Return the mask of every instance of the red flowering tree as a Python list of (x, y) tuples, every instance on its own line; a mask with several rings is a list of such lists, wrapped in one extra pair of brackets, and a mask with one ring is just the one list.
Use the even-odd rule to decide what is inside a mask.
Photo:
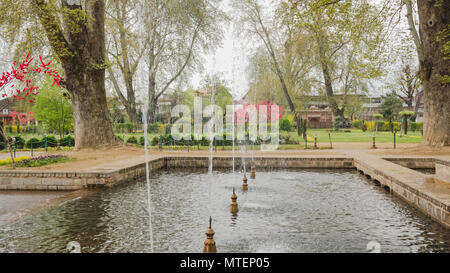
[[(60, 80), (62, 79), (58, 71), (51, 68), (50, 66), (52, 61), (48, 62), (49, 63), (44, 62), (41, 56), (39, 56), (39, 62), (34, 61), (34, 58), (30, 58), (30, 54), (28, 54), (25, 59), (19, 62), (14, 61), (10, 70), (2, 73), (0, 80), (0, 88), (1, 100), (6, 100), (12, 97), (18, 100), (26, 100), (31, 103), (35, 103), (35, 98), (39, 93), (37, 83), (41, 80), (41, 76), (51, 77), (53, 81), (52, 87), (56, 84), (60, 89)], [(13, 118), (13, 123), (16, 123), (16, 117), (19, 121), (18, 128), (19, 130), (19, 125), (24, 125), (27, 121), (27, 114), (14, 111), (9, 115)], [(14, 157), (12, 145), (9, 140), (4, 130), (3, 126), (0, 126), (0, 133), (4, 141), (9, 148), (13, 166), (14, 168)]]
[(31, 59), (29, 53), (24, 60), (20, 62), (14, 61), (10, 71), (3, 72), (0, 81), (1, 98), (4, 99), (11, 96), (18, 100), (27, 100), (31, 103), (35, 103), (35, 98), (33, 97), (39, 95), (39, 87), (36, 83), (40, 80), (40, 76), (47, 76), (53, 78), (53, 82), (52, 86), (56, 85), (61, 88), (60, 81), (62, 78), (57, 70), (52, 69), (50, 66), (52, 61), (45, 63), (40, 55), (39, 58), (39, 62), (35, 62), (33, 57)]
[[(235, 118), (236, 125), (237, 124), (241, 124), (242, 121), (249, 122), (249, 118), (248, 111), (251, 111), (251, 107), (255, 107), (257, 116), (259, 117), (259, 114), (262, 108), (266, 108), (267, 110), (267, 121), (270, 122), (276, 122), (283, 118), (283, 108), (273, 103), (273, 101), (269, 102), (265, 100), (255, 105), (251, 104), (249, 104), (245, 105), (236, 109)], [(272, 114), (271, 110), (272, 106), (278, 106), (279, 108), (279, 116), (273, 117)]]

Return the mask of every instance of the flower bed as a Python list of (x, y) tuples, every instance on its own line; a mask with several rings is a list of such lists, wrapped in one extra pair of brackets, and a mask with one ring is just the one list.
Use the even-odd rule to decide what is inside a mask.
[(70, 158), (64, 155), (46, 155), (48, 156), (43, 156), (35, 157), (18, 161), (17, 162), (17, 167), (38, 167), (51, 164), (58, 163), (66, 162), (66, 161), (70, 160)]
[[(11, 158), (7, 158), (9, 159), (1, 160), (0, 161), (0, 166), (10, 165), (12, 162)], [(26, 156), (22, 157), (19, 157), (15, 158), (15, 162), (19, 162), (21, 161), (30, 159), (30, 157)]]

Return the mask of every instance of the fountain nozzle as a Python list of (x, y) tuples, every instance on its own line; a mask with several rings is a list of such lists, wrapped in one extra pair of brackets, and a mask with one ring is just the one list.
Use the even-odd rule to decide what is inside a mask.
[(251, 167), (251, 170), (250, 179), (256, 179), (256, 170), (253, 164)]
[(212, 229), (212, 217), (210, 217), (209, 226), (205, 233), (207, 237), (204, 243), (203, 253), (217, 253), (216, 244), (214, 240), (215, 231)]
[(238, 198), (235, 192), (235, 188), (233, 188), (233, 194), (231, 198), (232, 201), (230, 207), (230, 212), (234, 214), (238, 212), (239, 211), (237, 202), (237, 198)]
[(247, 175), (244, 175), (242, 189), (243, 191), (247, 191), (248, 189), (248, 180), (246, 176)]

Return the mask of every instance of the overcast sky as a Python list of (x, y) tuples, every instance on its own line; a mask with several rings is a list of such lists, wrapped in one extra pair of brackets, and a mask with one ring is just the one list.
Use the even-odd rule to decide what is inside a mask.
[[(199, 88), (201, 81), (205, 74), (221, 73), (228, 84), (228, 86), (235, 99), (239, 99), (247, 92), (249, 80), (248, 75), (248, 63), (250, 48), (253, 46), (248, 44), (248, 40), (234, 35), (235, 30), (236, 22), (230, 22), (225, 28), (225, 34), (222, 46), (216, 50), (216, 52), (205, 57), (205, 71), (201, 73), (196, 73), (191, 77), (190, 82), (193, 88)], [(393, 65), (386, 76), (377, 80), (371, 80), (369, 84), (370, 92), (370, 96), (378, 96), (391, 91), (386, 87), (386, 83), (394, 81), (397, 76), (402, 64)], [(231, 0), (222, 0), (221, 7), (230, 16), (232, 16), (232, 9), (230, 5)], [(400, 30), (407, 30), (408, 26), (405, 16), (404, 8), (401, 17), (401, 22), (398, 27)], [(272, 0), (263, 0), (267, 6)], [(381, 4), (385, 0), (372, 0)], [(397, 39), (400, 37), (392, 37), (392, 39)], [(242, 32), (240, 29), (238, 32)]]
[[(244, 45), (245, 41), (241, 40), (234, 35), (235, 22), (232, 21), (224, 27), (225, 33), (222, 46), (213, 53), (205, 57), (206, 64), (204, 73), (197, 73), (192, 77), (191, 82), (194, 88), (198, 88), (205, 74), (211, 74), (220, 73), (231, 90), (230, 91), (236, 99), (243, 96), (247, 90), (248, 86), (248, 77), (246, 72), (248, 65), (248, 56)], [(232, 14), (232, 9), (230, 5), (231, 0), (222, 0), (221, 7), (230, 17)]]

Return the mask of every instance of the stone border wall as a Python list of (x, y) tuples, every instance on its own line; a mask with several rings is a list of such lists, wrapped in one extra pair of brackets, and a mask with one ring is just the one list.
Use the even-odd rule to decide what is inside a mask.
[(436, 173), (435, 178), (441, 182), (450, 184), (450, 162), (438, 159), (437, 159), (435, 163)]
[[(329, 158), (310, 158), (312, 157), (304, 158), (298, 158), (290, 157), (292, 158), (268, 157), (256, 157), (253, 159), (256, 168), (260, 168), (265, 170), (276, 169), (284, 169), (297, 168), (302, 169), (315, 168), (338, 169), (354, 169), (353, 160), (352, 158), (342, 158), (344, 157), (336, 158), (331, 157)], [(209, 157), (166, 157), (166, 169), (177, 168), (208, 168), (209, 164)], [(215, 169), (231, 169), (233, 162), (232, 158), (226, 157), (215, 157), (213, 160), (213, 165)], [(242, 158), (235, 158), (235, 165), (236, 169), (242, 168), (243, 162)], [(252, 164), (252, 158), (245, 158), (245, 163), (248, 169)]]
[[(136, 180), (145, 177), (145, 162), (137, 165), (123, 168), (124, 169), (82, 173), (84, 172), (62, 172), (40, 171), (0, 171), (0, 190), (45, 190), (68, 191), (81, 189), (91, 187), (111, 186)], [(260, 157), (254, 158), (256, 167), (265, 169), (265, 170), (277, 168), (313, 168), (346, 169), (353, 168), (353, 158), (271, 158)], [(209, 162), (209, 157), (166, 157), (151, 161), (149, 165), (152, 171), (164, 168), (208, 168)], [(213, 159), (213, 165), (218, 169), (232, 168), (232, 158), (224, 157), (217, 157)], [(235, 158), (236, 168), (241, 168), (243, 162), (241, 158)], [(249, 166), (252, 161), (251, 157), (244, 160)]]
[[(351, 158), (345, 157), (255, 157), (254, 160), (256, 168), (265, 170), (276, 169), (306, 169), (310, 168), (333, 169), (358, 169), (372, 179), (377, 181), (391, 192), (399, 196), (446, 227), (450, 228), (450, 205), (435, 196), (427, 194), (420, 190), (420, 186), (425, 183), (425, 175), (383, 159), (372, 157)], [(0, 190), (46, 190), (71, 191), (91, 187), (109, 187), (143, 178), (145, 174), (145, 162), (132, 166), (126, 166), (121, 169), (85, 173), (79, 172), (18, 171), (0, 171)], [(150, 162), (149, 166), (152, 171), (163, 169), (184, 168), (208, 168), (209, 157), (161, 157)], [(233, 160), (228, 157), (215, 157), (213, 163), (216, 169), (231, 169)], [(241, 158), (235, 158), (236, 169), (240, 169), (243, 163)], [(419, 159), (418, 165), (430, 164), (430, 159)], [(439, 160), (435, 162), (444, 162), (440, 164), (449, 170), (450, 162)], [(251, 157), (244, 160), (249, 168), (252, 161)], [(413, 159), (400, 159), (404, 162), (412, 162)], [(396, 171), (400, 169), (402, 174), (398, 175)]]
[(407, 168), (414, 169), (435, 169), (435, 161), (437, 161), (433, 158), (382, 158), (385, 160), (389, 161)]
[[(92, 187), (101, 187), (105, 186), (110, 187), (122, 183), (133, 181), (140, 178), (145, 177), (145, 162), (137, 165), (124, 168), (119, 170), (99, 172), (90, 172), (86, 173), (80, 172), (62, 172), (40, 171), (0, 171), (0, 190), (43, 190), (66, 191), (72, 191)], [(157, 170), (165, 167), (165, 158), (160, 158), (152, 161), (149, 165), (151, 170)]]
[[(355, 159), (354, 163), (356, 168), (371, 179), (387, 189), (393, 194), (398, 196), (438, 222), (450, 229), (450, 205), (440, 200), (436, 197), (422, 192), (419, 188), (425, 181), (426, 175), (419, 173), (409, 169), (403, 170), (403, 173), (411, 172), (409, 176), (407, 175), (398, 176), (394, 177), (388, 169), (377, 168), (373, 161), (369, 159)], [(396, 168), (406, 168), (399, 165), (392, 167)], [(385, 164), (396, 164), (389, 162), (385, 162)]]

